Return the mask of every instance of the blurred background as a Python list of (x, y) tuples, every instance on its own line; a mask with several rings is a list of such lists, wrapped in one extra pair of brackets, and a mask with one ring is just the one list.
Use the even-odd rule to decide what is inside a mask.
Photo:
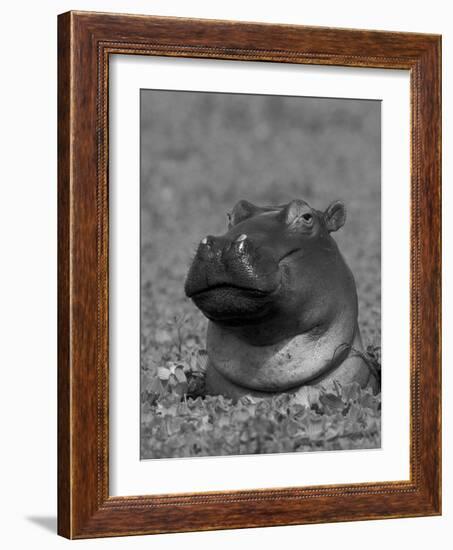
[(157, 365), (185, 347), (204, 346), (205, 319), (184, 295), (183, 282), (198, 242), (207, 234), (222, 234), (226, 228), (226, 214), (239, 199), (246, 199), (260, 205), (282, 203), (301, 197), (317, 209), (325, 209), (332, 200), (343, 199), (347, 209), (347, 223), (334, 236), (356, 279), (359, 297), (359, 322), (365, 346), (380, 346), (380, 101), (168, 91), (141, 90), (141, 256), (142, 320), (142, 368), (151, 375)]

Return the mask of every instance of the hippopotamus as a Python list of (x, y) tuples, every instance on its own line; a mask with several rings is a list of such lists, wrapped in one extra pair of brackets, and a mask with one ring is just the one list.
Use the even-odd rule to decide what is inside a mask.
[(283, 392), (302, 392), (315, 385), (328, 386), (356, 382), (362, 387), (371, 386), (375, 391), (377, 382), (365, 359), (358, 323), (358, 301), (354, 277), (331, 234), (343, 226), (346, 219), (345, 205), (340, 201), (332, 202), (325, 211), (315, 210), (305, 200), (298, 199), (282, 205), (258, 206), (244, 200), (239, 201), (230, 213), (227, 232), (219, 236), (206, 235), (199, 244), (185, 282), (185, 293), (208, 319), (206, 350), (207, 354), (206, 387), (208, 394), (219, 394), (235, 399), (247, 395), (264, 397)]

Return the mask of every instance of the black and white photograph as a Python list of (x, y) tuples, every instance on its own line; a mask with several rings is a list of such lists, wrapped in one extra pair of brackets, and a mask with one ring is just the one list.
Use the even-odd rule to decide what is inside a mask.
[(142, 89), (140, 97), (141, 368), (141, 459), (241, 455), (381, 448), (381, 279), (381, 101), (371, 100), (240, 94)]

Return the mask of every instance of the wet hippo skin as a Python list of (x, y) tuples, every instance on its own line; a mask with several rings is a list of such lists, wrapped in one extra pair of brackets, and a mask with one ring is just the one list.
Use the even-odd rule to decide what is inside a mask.
[(207, 236), (202, 239), (186, 279), (185, 292), (209, 320), (207, 335), (208, 361), (206, 383), (208, 393), (237, 398), (243, 395), (267, 396), (278, 392), (301, 391), (315, 384), (330, 385), (335, 380), (343, 384), (357, 381), (362, 387), (370, 385), (376, 390), (376, 381), (362, 356), (363, 348), (357, 322), (358, 308), (355, 281), (331, 234), (342, 227), (346, 220), (345, 206), (339, 201), (334, 202), (323, 212), (313, 209), (304, 200), (294, 200), (285, 205), (260, 207), (245, 201), (237, 203), (230, 216), (228, 231), (222, 236)]

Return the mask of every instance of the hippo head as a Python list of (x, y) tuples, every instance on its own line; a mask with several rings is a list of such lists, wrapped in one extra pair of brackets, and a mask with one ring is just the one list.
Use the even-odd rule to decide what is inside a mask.
[[(341, 307), (342, 294), (352, 292), (355, 301), (355, 286), (350, 272), (343, 260), (330, 233), (342, 227), (345, 221), (345, 209), (342, 202), (335, 201), (323, 212), (314, 209), (304, 200), (294, 200), (285, 205), (258, 207), (242, 199), (236, 205), (229, 216), (228, 231), (220, 236), (206, 236), (201, 240), (185, 283), (185, 293), (210, 321), (232, 331), (240, 338), (254, 345), (267, 345), (304, 332), (322, 330), (324, 324), (335, 315), (334, 309)], [(335, 299), (328, 299), (333, 294), (337, 295)]]

